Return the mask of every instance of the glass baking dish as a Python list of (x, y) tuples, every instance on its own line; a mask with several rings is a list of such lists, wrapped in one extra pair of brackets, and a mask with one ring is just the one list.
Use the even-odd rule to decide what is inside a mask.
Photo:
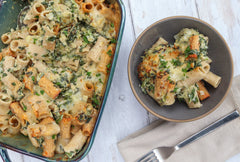
[[(52, 158), (47, 158), (42, 156), (42, 150), (34, 147), (31, 143), (28, 138), (20, 134), (12, 137), (8, 137), (0, 136), (0, 152), (2, 159), (7, 162), (11, 161), (7, 153), (6, 149), (9, 149), (25, 155), (27, 155), (39, 159), (50, 162), (55, 161), (78, 161), (82, 159), (87, 155), (91, 148), (94, 141), (97, 130), (104, 108), (110, 88), (115, 68), (117, 60), (121, 42), (124, 29), (125, 21), (125, 8), (123, 2), (120, 0), (108, 0), (113, 1), (118, 3), (121, 13), (121, 22), (118, 35), (116, 48), (114, 56), (112, 62), (112, 66), (110, 71), (109, 76), (104, 95), (97, 120), (94, 128), (93, 132), (88, 141), (80, 152), (71, 159), (67, 159), (66, 156), (57, 154)], [(18, 15), (22, 8), (28, 4), (27, 0), (0, 0), (0, 35), (7, 32), (12, 28), (16, 28)], [(0, 49), (4, 47), (4, 46), (0, 40)]]

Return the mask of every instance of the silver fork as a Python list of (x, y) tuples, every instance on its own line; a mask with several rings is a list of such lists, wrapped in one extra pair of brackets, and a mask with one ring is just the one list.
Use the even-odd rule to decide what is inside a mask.
[(219, 119), (213, 123), (206, 127), (200, 131), (196, 133), (179, 143), (175, 146), (171, 147), (159, 147), (152, 150), (148, 153), (140, 158), (137, 162), (162, 162), (170, 157), (174, 152), (187, 145), (188, 144), (192, 143), (192, 142), (197, 140), (201, 137), (211, 132), (217, 128), (239, 117), (239, 112), (236, 110)]

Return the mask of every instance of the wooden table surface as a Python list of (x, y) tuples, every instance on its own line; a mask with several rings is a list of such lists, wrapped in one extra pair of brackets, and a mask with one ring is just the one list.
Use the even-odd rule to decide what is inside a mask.
[[(155, 21), (171, 16), (182, 15), (199, 18), (207, 22), (217, 29), (223, 36), (230, 47), (233, 56), (234, 64), (234, 76), (240, 74), (240, 49), (240, 0), (123, 0), (126, 10), (126, 21), (125, 28), (120, 51), (110, 92), (94, 143), (90, 152), (82, 161), (85, 162), (124, 162), (117, 148), (117, 142), (119, 141), (128, 135), (156, 120), (157, 119), (147, 112), (136, 100), (130, 88), (127, 73), (127, 64), (129, 53), (134, 42), (143, 30)], [(13, 162), (37, 162), (38, 160), (9, 151), (10, 156)], [(227, 161), (230, 162), (240, 162), (240, 153)]]

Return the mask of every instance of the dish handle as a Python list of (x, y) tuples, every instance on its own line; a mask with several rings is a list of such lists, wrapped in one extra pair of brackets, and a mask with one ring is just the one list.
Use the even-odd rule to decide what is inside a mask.
[(11, 162), (11, 161), (8, 154), (7, 150), (4, 148), (0, 148), (0, 154), (3, 161), (4, 162)]

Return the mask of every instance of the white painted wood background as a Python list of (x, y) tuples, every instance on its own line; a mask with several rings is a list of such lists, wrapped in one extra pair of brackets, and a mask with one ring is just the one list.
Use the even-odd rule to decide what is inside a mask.
[[(128, 135), (145, 126), (157, 118), (154, 117), (145, 111), (135, 98), (130, 88), (127, 75), (127, 63), (129, 54), (132, 46), (135, 40), (144, 29), (151, 24), (156, 21), (169, 16), (182, 15), (191, 16), (199, 18), (213, 25), (224, 37), (229, 45), (232, 52), (234, 63), (234, 75), (240, 74), (240, 0), (123, 0), (126, 10), (126, 24), (118, 60), (110, 92), (94, 143), (90, 152), (82, 161), (85, 162), (124, 162), (117, 148), (117, 142), (119, 141)], [(13, 162), (38, 162), (38, 160), (9, 151), (10, 156)], [(226, 161), (229, 162), (240, 162), (240, 154)]]

